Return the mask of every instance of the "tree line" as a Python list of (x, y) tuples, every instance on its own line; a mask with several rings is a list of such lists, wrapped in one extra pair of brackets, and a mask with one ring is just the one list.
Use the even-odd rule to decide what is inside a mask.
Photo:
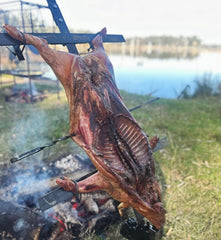
[(192, 46), (196, 47), (201, 45), (202, 43), (202, 41), (196, 36), (186, 36), (188, 37), (180, 36), (176, 36), (163, 35), (159, 36), (155, 36), (141, 37), (137, 37), (127, 38), (127, 41), (129, 44), (133, 42), (131, 41), (135, 41), (135, 42), (139, 41), (139, 44), (144, 45), (150, 44), (154, 46), (164, 45), (171, 46), (186, 46), (190, 47)]

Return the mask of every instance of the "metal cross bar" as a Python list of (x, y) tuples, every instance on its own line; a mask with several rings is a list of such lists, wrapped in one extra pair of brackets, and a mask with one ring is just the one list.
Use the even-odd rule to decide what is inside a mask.
[[(71, 33), (70, 32), (63, 17), (59, 7), (55, 0), (47, 0), (48, 6), (51, 11), (51, 13), (55, 22), (59, 29), (62, 34), (69, 33)], [(75, 45), (73, 44), (67, 44), (68, 51), (71, 53), (78, 54), (78, 51)]]
[[(54, 44), (52, 45), (59, 44), (65, 45), (72, 44), (77, 44), (90, 43), (93, 39), (95, 35), (96, 34), (76, 33), (29, 33), (33, 35), (47, 40), (48, 44)], [(7, 33), (0, 33), (0, 46), (13, 46), (22, 45), (23, 43), (10, 37)], [(103, 41), (106, 42), (125, 42), (125, 38), (121, 35), (107, 34)]]

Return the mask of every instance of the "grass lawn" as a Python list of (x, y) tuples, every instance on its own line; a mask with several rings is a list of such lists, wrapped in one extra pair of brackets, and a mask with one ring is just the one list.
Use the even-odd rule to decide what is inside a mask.
[[(155, 153), (157, 176), (162, 186), (163, 198), (167, 214), (167, 220), (164, 230), (165, 235), (163, 239), (167, 239), (176, 240), (180, 239), (193, 240), (220, 240), (221, 238), (221, 99), (217, 98), (209, 98), (181, 100), (175, 100), (161, 99), (151, 105), (142, 108), (133, 112), (133, 114), (145, 132), (151, 137), (155, 135), (162, 137), (166, 136), (168, 140), (169, 144), (166, 148)], [(56, 94), (52, 94), (42, 102), (31, 104), (22, 104), (6, 103), (3, 98), (2, 94), (0, 94), (0, 164), (8, 163), (10, 158), (17, 154), (22, 153), (35, 147), (41, 146), (55, 139), (69, 134), (69, 116), (66, 98), (62, 91), (60, 100), (58, 100)], [(69, 140), (64, 142), (59, 143), (50, 149), (47, 149), (41, 153), (43, 158), (52, 159), (62, 155), (68, 152), (76, 152), (80, 151), (73, 142)], [(122, 92), (122, 96), (128, 108), (133, 107), (147, 100), (148, 97)], [(111, 226), (106, 232), (110, 239), (123, 239), (119, 235), (119, 226)], [(99, 239), (99, 237), (89, 238), (92, 239)]]

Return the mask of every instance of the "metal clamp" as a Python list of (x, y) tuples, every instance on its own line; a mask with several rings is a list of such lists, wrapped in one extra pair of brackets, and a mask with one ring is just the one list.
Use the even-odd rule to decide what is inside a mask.
[(24, 55), (23, 57), (23, 52), (25, 48), (26, 44), (26, 39), (24, 33), (20, 32), (22, 36), (23, 40), (23, 45), (22, 49), (20, 49), (20, 45), (16, 45), (11, 47), (13, 48), (7, 47), (8, 49), (13, 55), (18, 57), (19, 61), (21, 61), (25, 60)]

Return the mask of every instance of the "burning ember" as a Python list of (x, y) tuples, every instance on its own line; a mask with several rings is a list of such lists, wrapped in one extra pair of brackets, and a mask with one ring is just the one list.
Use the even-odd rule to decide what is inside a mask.
[(119, 204), (106, 193), (102, 191), (91, 193), (81, 194), (81, 199), (80, 203), (75, 197), (66, 202), (60, 203), (44, 212), (39, 210), (38, 199), (47, 192), (56, 187), (55, 179), (63, 175), (76, 178), (85, 174), (93, 170), (93, 166), (87, 157), (69, 155), (46, 165), (39, 163), (33, 163), (33, 167), (24, 162), (20, 164), (15, 164), (8, 166), (5, 165), (2, 169), (0, 196), (0, 208), (4, 209), (0, 215), (0, 239), (74, 239), (78, 237), (82, 237), (89, 232), (101, 233), (108, 224), (115, 222), (120, 219), (116, 206)]

